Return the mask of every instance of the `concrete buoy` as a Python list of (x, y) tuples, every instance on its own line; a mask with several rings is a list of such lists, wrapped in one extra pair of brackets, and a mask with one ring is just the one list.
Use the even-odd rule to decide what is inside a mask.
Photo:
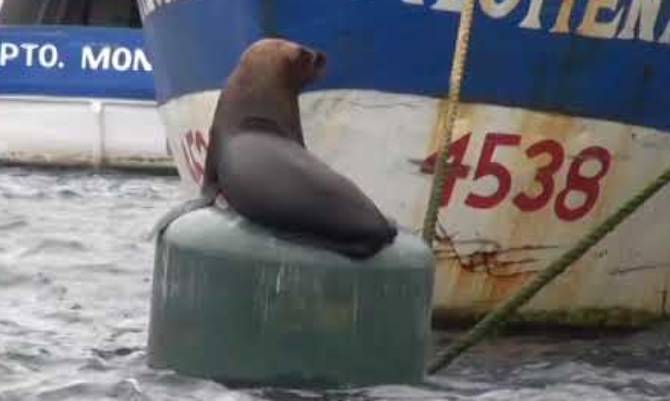
[(370, 259), (357, 261), (320, 249), (305, 247), (278, 239), (266, 230), (245, 220), (231, 211), (206, 208), (185, 215), (173, 222), (157, 242), (153, 283), (149, 344), (149, 366), (170, 369), (182, 374), (216, 380), (229, 385), (246, 385), (335, 388), (381, 384), (411, 384), (422, 381), (430, 332), (430, 311), (433, 282), (433, 253), (420, 239), (409, 233), (401, 231), (393, 244)]

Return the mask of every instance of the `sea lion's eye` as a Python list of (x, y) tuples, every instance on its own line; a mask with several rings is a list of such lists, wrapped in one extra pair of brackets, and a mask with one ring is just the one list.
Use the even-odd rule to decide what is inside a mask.
[(300, 65), (305, 66), (312, 64), (312, 57), (313, 59), (312, 53), (303, 48), (299, 48), (299, 52), (298, 54), (297, 61)]
[(324, 68), (326, 63), (326, 55), (320, 52), (316, 52), (314, 58), (314, 68), (318, 70), (320, 70)]

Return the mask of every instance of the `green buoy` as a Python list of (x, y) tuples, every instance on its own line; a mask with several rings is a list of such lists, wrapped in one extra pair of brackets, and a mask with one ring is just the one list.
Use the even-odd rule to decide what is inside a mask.
[(189, 213), (172, 223), (157, 243), (154, 274), (149, 343), (149, 366), (156, 368), (167, 368), (183, 374), (216, 380), (231, 385), (246, 385), (335, 388), (384, 384), (412, 384), (422, 381), (430, 329), (430, 312), (433, 283), (433, 258), (430, 249), (417, 237), (401, 230), (394, 244), (368, 260), (356, 261), (325, 250), (301, 246), (278, 239), (264, 229), (247, 221), (230, 211), (208, 208)]

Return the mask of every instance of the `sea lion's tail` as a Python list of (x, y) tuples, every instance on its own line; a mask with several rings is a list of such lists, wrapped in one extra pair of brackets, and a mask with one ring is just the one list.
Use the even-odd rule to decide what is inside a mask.
[(203, 196), (198, 198), (186, 201), (174, 207), (164, 214), (154, 226), (152, 230), (145, 236), (145, 240), (150, 240), (159, 235), (175, 220), (181, 216), (195, 210), (207, 207), (214, 203), (214, 198), (207, 196)]

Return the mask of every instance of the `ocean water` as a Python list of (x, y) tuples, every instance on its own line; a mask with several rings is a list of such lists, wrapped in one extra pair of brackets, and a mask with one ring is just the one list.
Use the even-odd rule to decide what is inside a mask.
[[(273, 389), (228, 389), (220, 384), (147, 368), (145, 353), (154, 244), (141, 239), (156, 219), (179, 199), (179, 182), (174, 177), (150, 177), (112, 173), (49, 171), (8, 168), (0, 169), (0, 401), (31, 400), (49, 401), (148, 400), (249, 401), (253, 400), (396, 401), (470, 400), (475, 401), (549, 401), (670, 400), (670, 326), (663, 325), (646, 331), (613, 335), (604, 333), (548, 335), (544, 332), (507, 335), (487, 341), (420, 387), (384, 386), (346, 391), (316, 392)], [(447, 343), (458, 332), (435, 333), (435, 347)]]

